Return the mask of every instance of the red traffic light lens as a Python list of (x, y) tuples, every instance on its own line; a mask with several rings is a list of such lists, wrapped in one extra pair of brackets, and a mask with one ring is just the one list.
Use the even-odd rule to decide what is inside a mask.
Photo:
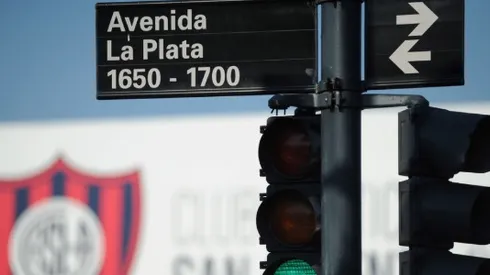
[(308, 131), (309, 124), (303, 120), (286, 117), (277, 119), (271, 122), (267, 127), (262, 137), (259, 148), (259, 157), (262, 166), (266, 172), (273, 170), (285, 177), (293, 179), (299, 179), (311, 174), (320, 162), (318, 141), (313, 139), (311, 135), (311, 131)]
[(273, 235), (281, 242), (288, 245), (303, 245), (309, 243), (318, 229), (318, 227), (315, 210), (309, 200), (305, 197), (298, 193), (290, 192), (285, 192), (283, 193), (279, 193), (275, 196), (271, 198), (270, 212), (269, 213), (271, 230)]
[(273, 155), (276, 168), (280, 173), (294, 177), (299, 176), (309, 167), (311, 156), (311, 142), (307, 134), (298, 127), (292, 127), (283, 130), (277, 134), (277, 141), (275, 149), (276, 153)]

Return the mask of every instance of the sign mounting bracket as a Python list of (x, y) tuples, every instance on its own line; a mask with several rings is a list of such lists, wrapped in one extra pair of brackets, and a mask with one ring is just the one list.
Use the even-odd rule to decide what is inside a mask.
[[(410, 108), (418, 106), (428, 106), (429, 102), (426, 98), (420, 95), (381, 94), (363, 94), (360, 102), (356, 102), (349, 100), (349, 96), (343, 97), (342, 104), (334, 106), (338, 107), (372, 109), (392, 107), (401, 107), (405, 106)], [(332, 97), (332, 93), (310, 93), (308, 94), (279, 94), (275, 95), (269, 99), (268, 106), (273, 110), (285, 110), (291, 107), (294, 107), (302, 109), (307, 109), (322, 110), (332, 108), (332, 104), (330, 102)]]

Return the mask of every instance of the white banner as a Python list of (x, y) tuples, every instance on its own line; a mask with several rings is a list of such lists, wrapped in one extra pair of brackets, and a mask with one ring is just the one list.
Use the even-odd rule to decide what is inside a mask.
[[(260, 192), (264, 192), (267, 185), (264, 178), (259, 177), (258, 144), (260, 136), (259, 126), (265, 124), (266, 116), (253, 114), (239, 115), (191, 117), (180, 118), (170, 117), (124, 120), (66, 121), (39, 123), (6, 123), (0, 125), (0, 197), (2, 207), (2, 226), (0, 230), (0, 274), (11, 274), (8, 267), (17, 268), (15, 275), (42, 274), (88, 274), (89, 270), (101, 275), (152, 274), (177, 275), (260, 275), (259, 261), (265, 260), (267, 253), (264, 246), (259, 246), (255, 218)], [(364, 111), (362, 136), (363, 190), (363, 246), (365, 275), (390, 275), (398, 273), (398, 252), (405, 249), (398, 246), (398, 182), (404, 178), (398, 176), (397, 151), (397, 113), (400, 107), (387, 110)], [(65, 204), (67, 213), (77, 213), (78, 220), (66, 222), (35, 218), (58, 210), (53, 206), (59, 195), (81, 204)], [(455, 181), (481, 185), (490, 184), (490, 175), (461, 174), (455, 177)], [(490, 257), (490, 248), (459, 245), (454, 251)], [(481, 113), (490, 113), (490, 103), (443, 108)], [(13, 256), (12, 251), (31, 251), (37, 245), (44, 248), (44, 254), (26, 253)], [(45, 231), (46, 223), (53, 228), (64, 228), (73, 234), (68, 237), (56, 231)], [(85, 251), (71, 249), (73, 243), (84, 244)], [(14, 238), (16, 230), (23, 230), (22, 237)], [(80, 230), (86, 225), (92, 226), (92, 231)], [(38, 207), (38, 214), (29, 216)], [(58, 260), (47, 255), (58, 255)], [(40, 232), (49, 233), (42, 238)], [(22, 262), (24, 267), (14, 267)], [(28, 273), (36, 270), (41, 273)]]

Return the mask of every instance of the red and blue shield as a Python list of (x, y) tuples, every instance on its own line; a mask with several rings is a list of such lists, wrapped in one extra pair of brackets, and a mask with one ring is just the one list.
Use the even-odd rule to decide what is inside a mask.
[[(133, 171), (122, 175), (100, 176), (82, 172), (73, 168), (60, 159), (42, 172), (36, 175), (19, 179), (0, 180), (0, 274), (5, 275), (42, 274), (77, 275), (88, 274), (84, 268), (91, 263), (90, 254), (94, 245), (93, 240), (97, 240), (96, 246), (103, 247), (102, 253), (97, 254), (98, 275), (125, 275), (129, 273), (137, 245), (140, 223), (140, 185), (139, 172)], [(59, 200), (66, 202), (72, 202), (84, 209), (95, 222), (102, 233), (103, 238), (95, 238), (89, 234), (90, 228), (83, 223), (83, 217), (77, 220), (75, 216), (67, 219), (76, 220), (76, 235), (66, 233), (64, 227), (59, 226), (60, 215), (45, 214), (41, 211), (32, 214), (43, 207), (53, 213), (56, 208), (44, 206)], [(12, 264), (12, 247), (21, 253), (19, 266), (33, 266), (20, 272)], [(22, 246), (29, 242), (29, 248), (17, 249), (18, 244), (12, 244), (16, 232)], [(24, 221), (31, 211), (32, 222)]]

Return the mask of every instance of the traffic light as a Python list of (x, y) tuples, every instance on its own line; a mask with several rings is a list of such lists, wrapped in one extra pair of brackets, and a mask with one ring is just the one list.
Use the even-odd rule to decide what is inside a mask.
[(265, 193), (261, 194), (260, 198), (262, 202), (257, 213), (257, 228), (260, 235), (260, 244), (265, 245), (269, 253), (266, 261), (260, 263), (261, 268), (265, 270), (264, 275), (309, 275), (319, 274), (321, 246), (320, 235), (320, 142), (320, 117), (312, 113), (297, 113), (293, 116), (270, 117), (267, 121), (267, 125), (261, 127), (262, 136), (259, 145), (259, 159), (261, 167), (261, 176), (264, 176), (269, 184)]
[(490, 245), (490, 188), (481, 186), (451, 182), (450, 179), (459, 172), (485, 173), (490, 171), (490, 116), (450, 111), (426, 106), (410, 108), (399, 113), (399, 174), (410, 178), (399, 183), (399, 243), (403, 246), (408, 246), (409, 250), (400, 253), (400, 275), (437, 275), (441, 274), (462, 275), (490, 275), (490, 260), (482, 258), (459, 255), (450, 252), (455, 242), (479, 245)]

